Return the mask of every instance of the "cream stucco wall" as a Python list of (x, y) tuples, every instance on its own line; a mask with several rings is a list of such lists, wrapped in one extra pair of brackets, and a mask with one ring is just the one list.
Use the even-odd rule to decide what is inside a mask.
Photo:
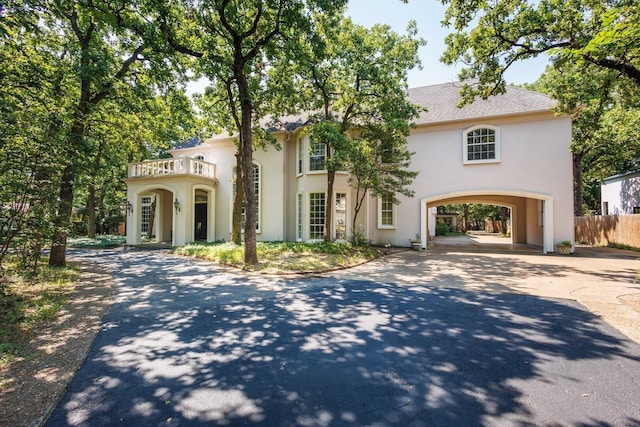
[[(517, 197), (523, 200), (515, 204), (520, 214), (530, 216), (529, 222), (517, 224), (517, 234), (531, 236), (522, 241), (532, 244), (542, 244), (542, 233), (547, 233), (544, 243), (544, 250), (553, 251), (554, 242), (574, 239), (573, 214), (572, 166), (569, 145), (571, 138), (571, 120), (565, 117), (554, 117), (551, 112), (515, 118), (499, 118), (459, 122), (434, 126), (424, 126), (414, 130), (408, 140), (408, 149), (414, 153), (410, 169), (420, 172), (411, 187), (415, 193), (414, 199), (402, 198), (397, 210), (396, 228), (394, 232), (386, 230), (373, 230), (370, 234), (374, 241), (406, 246), (409, 239), (421, 232), (422, 241), (426, 244), (427, 213), (422, 203), (459, 197), (481, 195), (489, 202), (493, 194), (496, 202), (501, 202), (500, 197)], [(476, 125), (490, 125), (500, 130), (500, 163), (463, 164), (463, 131)], [(553, 210), (548, 213), (547, 229), (542, 231), (531, 224), (538, 222), (537, 200), (543, 200), (545, 208)], [(371, 210), (376, 210), (376, 199), (368, 203)], [(532, 208), (534, 199), (536, 207), (535, 216)]]
[[(439, 204), (464, 202), (500, 204), (511, 208), (513, 213), (513, 241), (543, 246), (545, 251), (553, 251), (554, 242), (574, 239), (573, 212), (572, 167), (569, 145), (571, 138), (571, 123), (568, 117), (555, 117), (550, 111), (515, 117), (491, 118), (423, 126), (413, 130), (407, 141), (410, 151), (414, 152), (410, 169), (420, 172), (411, 187), (415, 194), (414, 198), (400, 197), (400, 204), (395, 208), (395, 229), (378, 229), (378, 199), (368, 195), (358, 218), (357, 230), (375, 243), (405, 246), (418, 237), (426, 247), (428, 236), (435, 228), (427, 211)], [(192, 177), (143, 178), (127, 180), (129, 196), (138, 212), (141, 194), (156, 188), (163, 196), (161, 219), (165, 241), (169, 233), (175, 245), (193, 240), (194, 198), (196, 188), (210, 191), (208, 240), (229, 240), (231, 228), (232, 198), (236, 148), (232, 137), (215, 137), (194, 148), (173, 151), (175, 157), (204, 155), (204, 160), (216, 164), (217, 185), (214, 190), (210, 184)], [(303, 196), (303, 240), (309, 240), (309, 193), (326, 192), (327, 173), (309, 173), (306, 159), (303, 174), (297, 174), (296, 157), (296, 143), (299, 131), (275, 134), (281, 148), (258, 148), (254, 153), (254, 162), (261, 167), (260, 230), (256, 238), (263, 241), (296, 240), (297, 222), (296, 202), (298, 193)], [(490, 125), (500, 131), (500, 163), (463, 164), (463, 131), (477, 125)], [(340, 172), (336, 177), (334, 193), (347, 193), (347, 236), (351, 237), (355, 191), (349, 187), (349, 175)], [(139, 242), (139, 227), (132, 214), (128, 224), (128, 241)], [(177, 198), (182, 206), (178, 213), (173, 210), (173, 201)]]
[[(326, 193), (327, 185), (327, 172), (309, 171), (308, 156), (308, 147), (304, 145), (303, 150), (305, 157), (303, 164), (303, 172), (298, 175), (297, 166), (297, 146), (299, 139), (303, 138), (300, 131), (298, 131), (285, 138), (286, 144), (283, 144), (286, 162), (285, 169), (285, 184), (287, 200), (286, 205), (286, 216), (285, 227), (287, 239), (293, 241), (297, 240), (297, 200), (298, 194), (302, 195), (303, 209), (302, 208), (303, 231), (302, 241), (310, 240), (310, 234), (308, 225), (309, 201), (309, 193)], [(334, 185), (334, 201), (336, 193), (345, 193), (347, 198), (347, 208), (346, 229), (348, 239), (351, 235), (353, 213), (352, 192), (348, 182), (349, 174), (337, 172), (335, 176)], [(305, 144), (309, 142), (305, 138)], [(335, 224), (335, 216), (333, 219)]]
[[(265, 149), (259, 148), (253, 153), (253, 162), (260, 167), (261, 183), (261, 193), (258, 201), (260, 205), (260, 227), (256, 237), (260, 241), (276, 241), (285, 239), (285, 205), (284, 150), (278, 150), (272, 146)], [(198, 147), (179, 150), (179, 155), (193, 157), (197, 155), (204, 155), (204, 160), (215, 164), (218, 183), (216, 191), (214, 216), (215, 220), (215, 234), (213, 240), (229, 240), (231, 231), (231, 223), (233, 200), (233, 191), (234, 171), (236, 164), (236, 146), (232, 137), (208, 140)], [(275, 136), (282, 147), (285, 135), (281, 134)]]

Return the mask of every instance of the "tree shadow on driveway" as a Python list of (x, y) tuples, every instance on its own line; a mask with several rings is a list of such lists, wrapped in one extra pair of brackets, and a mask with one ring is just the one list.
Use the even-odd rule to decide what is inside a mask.
[(48, 421), (50, 426), (149, 425), (185, 426), (206, 425), (348, 426), (493, 425), (535, 425), (559, 423), (587, 426), (640, 424), (640, 347), (627, 340), (575, 303), (520, 295), (478, 293), (454, 288), (410, 287), (364, 280), (340, 280), (333, 278), (277, 280), (216, 271), (211, 265), (183, 258), (136, 254), (121, 257), (115, 253), (101, 260), (119, 268), (113, 272), (117, 283), (115, 302), (85, 362), (68, 387), (68, 391)]

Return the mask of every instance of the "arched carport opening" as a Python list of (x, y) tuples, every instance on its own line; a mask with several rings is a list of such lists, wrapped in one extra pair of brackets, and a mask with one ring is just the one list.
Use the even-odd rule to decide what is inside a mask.
[(421, 242), (423, 248), (428, 248), (429, 241), (435, 234), (435, 227), (436, 221), (435, 214), (437, 206), (455, 204), (474, 204), (478, 203), (496, 205), (508, 207), (511, 211), (511, 243), (516, 244), (523, 244), (540, 247), (541, 252), (553, 252), (553, 200), (549, 195), (524, 192), (496, 190), (494, 191), (469, 191), (436, 195), (421, 199)]
[(131, 198), (133, 202), (131, 212), (128, 218), (127, 231), (127, 242), (139, 245), (145, 243), (162, 243), (174, 245), (175, 215), (174, 201), (176, 197), (176, 193), (173, 189), (163, 186), (149, 186), (138, 190)]
[[(436, 221), (436, 241), (442, 239), (448, 241), (455, 241), (450, 236), (459, 237), (459, 241), (469, 241), (466, 237), (459, 234), (464, 233), (470, 235), (494, 235), (491, 241), (506, 244), (512, 244), (511, 222), (512, 218), (512, 206), (487, 204), (485, 203), (464, 203), (460, 204), (450, 204), (437, 206)], [(452, 233), (448, 236), (442, 235), (446, 231)], [(433, 212), (433, 208), (428, 212)]]

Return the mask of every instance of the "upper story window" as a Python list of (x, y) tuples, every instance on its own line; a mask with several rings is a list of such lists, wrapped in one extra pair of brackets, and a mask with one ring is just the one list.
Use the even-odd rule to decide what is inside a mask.
[(463, 132), (463, 164), (488, 163), (495, 163), (500, 162), (500, 130), (492, 126), (483, 125), (473, 127)]
[(326, 147), (326, 143), (319, 141), (311, 141), (309, 148), (309, 171), (324, 171), (325, 169)]
[(300, 137), (297, 142), (296, 157), (296, 171), (297, 175), (301, 175), (303, 172), (304, 149), (304, 148), (307, 137)]

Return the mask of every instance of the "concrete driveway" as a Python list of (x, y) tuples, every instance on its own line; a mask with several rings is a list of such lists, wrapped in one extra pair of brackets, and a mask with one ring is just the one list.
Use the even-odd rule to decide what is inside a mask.
[(639, 292), (633, 281), (639, 263), (633, 259), (594, 258), (440, 252), (402, 252), (353, 269), (312, 277), (275, 278), (221, 269), (199, 261), (151, 251), (80, 252), (77, 257), (112, 269), (116, 285), (114, 303), (88, 356), (46, 425), (101, 426), (113, 425), (170, 426), (230, 425), (298, 426), (567, 425), (597, 426), (640, 425), (640, 347), (570, 298), (597, 294), (594, 279), (608, 288)]
[(456, 236), (447, 240), (445, 245), (439, 241), (438, 249), (426, 251), (406, 251), (339, 273), (333, 277), (356, 279), (363, 276), (372, 280), (400, 284), (422, 284), (433, 287), (462, 289), (475, 292), (512, 293), (542, 297), (577, 301), (630, 338), (640, 343), (640, 253), (631, 251), (608, 248), (595, 248), (578, 245), (574, 254), (567, 256), (541, 254), (538, 249), (522, 245), (496, 244), (491, 237), (483, 239), (480, 245), (475, 241), (468, 245)]

